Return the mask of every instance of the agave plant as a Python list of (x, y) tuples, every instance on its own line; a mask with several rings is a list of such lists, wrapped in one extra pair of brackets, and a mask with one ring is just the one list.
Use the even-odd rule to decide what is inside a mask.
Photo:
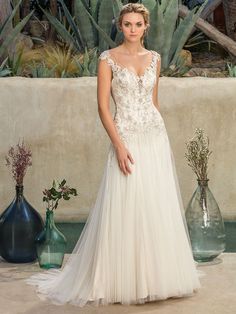
[(33, 62), (29, 67), (30, 72), (30, 76), (33, 78), (54, 78), (55, 76), (55, 65), (53, 68), (49, 69), (45, 64), (46, 63), (41, 63), (39, 64), (35, 62)]
[[(141, 1), (148, 9), (150, 13), (150, 23), (151, 25), (145, 40), (145, 46), (149, 49), (158, 51), (162, 56), (162, 69), (167, 69), (171, 65), (175, 65), (179, 60), (179, 54), (187, 40), (196, 21), (207, 3), (208, 0), (205, 0), (202, 6), (196, 7), (183, 19), (179, 20), (178, 16), (179, 8), (179, 0), (162, 0), (160, 4), (158, 0), (144, 0)], [(117, 28), (114, 39), (111, 39), (111, 15), (117, 21), (122, 4), (121, 0), (113, 0), (111, 6), (111, 1), (107, 0), (100, 0), (98, 3), (98, 18), (97, 22), (87, 9), (87, 14), (91, 20), (94, 26), (99, 33), (103, 41), (98, 43), (99, 50), (102, 51), (110, 47), (117, 46), (122, 36)], [(75, 0), (75, 8), (79, 3), (81, 7), (82, 0)], [(103, 21), (104, 28), (101, 22), (98, 21)], [(104, 40), (106, 41), (106, 45), (104, 44)]]
[(9, 46), (15, 38), (21, 31), (24, 27), (32, 15), (33, 13), (33, 11), (28, 15), (20, 22), (14, 27), (10, 33), (11, 34), (7, 34), (8, 28), (9, 30), (9, 25), (11, 25), (14, 17), (17, 12), (22, 1), (23, 0), (20, 0), (15, 6), (11, 14), (0, 27), (0, 44), (1, 42), (0, 51), (0, 59), (2, 58), (6, 51)]
[[(74, 0), (74, 18), (70, 13), (62, 0), (58, 0), (62, 7), (67, 20), (70, 26), (71, 31), (68, 31), (64, 25), (56, 18), (44, 10), (44, 13), (55, 28), (62, 38), (76, 50), (84, 54), (86, 48), (90, 49), (98, 46), (98, 51), (101, 52), (112, 47), (116, 47), (122, 40), (122, 33), (117, 29), (116, 24), (122, 6), (129, 1), (113, 0), (93, 0), (89, 1), (81, 0)], [(151, 26), (145, 39), (145, 46), (149, 49), (158, 51), (162, 56), (162, 70), (167, 69), (171, 66), (177, 68), (182, 61), (179, 55), (185, 44), (197, 19), (206, 5), (208, 0), (205, 0), (202, 6), (196, 7), (183, 19), (178, 18), (179, 4), (179, 0), (162, 0), (161, 3), (157, 0), (142, 0), (141, 2), (147, 7), (150, 13), (150, 22)]]
[(6, 58), (2, 63), (0, 66), (0, 77), (5, 77), (10, 75), (11, 74), (11, 70), (9, 68), (8, 70), (7, 64), (8, 58)]
[(227, 61), (227, 66), (228, 72), (230, 77), (236, 77), (236, 65), (231, 64), (233, 63), (228, 63)]
[(161, 73), (163, 76), (174, 77), (182, 77), (185, 73), (189, 71), (191, 67), (186, 65), (186, 58), (182, 55), (180, 54), (177, 59), (175, 64), (170, 65), (170, 66), (161, 72)]
[(95, 46), (95, 48), (88, 51), (86, 47), (85, 49), (85, 52), (82, 59), (78, 60), (79, 59), (75, 58), (75, 61), (79, 70), (79, 76), (96, 76), (97, 74), (97, 49)]
[(23, 59), (22, 61), (23, 50), (18, 51), (20, 52), (15, 52), (13, 55), (8, 57), (8, 67), (11, 71), (11, 76), (22, 76), (23, 68)]
[[(102, 45), (102, 40), (106, 40), (104, 41), (108, 43), (106, 47), (112, 46), (115, 47), (116, 43), (111, 39), (110, 34), (107, 34), (105, 29), (109, 26), (105, 26), (104, 19), (107, 25), (110, 24), (110, 29), (112, 28), (113, 8), (112, 1), (108, 0), (103, 0), (91, 1), (90, 8), (86, 1), (80, 0), (74, 0), (74, 8), (75, 16), (72, 16), (66, 6), (63, 0), (58, 0), (61, 6), (67, 21), (69, 25), (69, 31), (66, 27), (61, 20), (52, 15), (41, 7), (41, 9), (49, 21), (51, 23), (58, 33), (65, 41), (68, 45), (72, 46), (75, 51), (80, 52), (85, 52), (85, 48), (89, 49), (94, 48), (98, 46), (100, 51), (103, 51), (105, 48), (104, 42)], [(106, 17), (101, 14), (103, 12), (110, 12), (109, 17)], [(97, 23), (99, 20), (104, 29)]]
[(157, 50), (161, 55), (162, 57), (162, 68), (165, 69), (171, 65), (176, 63), (180, 53), (186, 42), (197, 19), (206, 5), (209, 0), (205, 0), (202, 6), (196, 7), (192, 10), (189, 13), (184, 19), (178, 19), (179, 5), (179, 0), (162, 0), (160, 4), (158, 0), (143, 0), (142, 2), (145, 6), (149, 8), (150, 14), (150, 24), (151, 24), (146, 41), (148, 50), (149, 49)]

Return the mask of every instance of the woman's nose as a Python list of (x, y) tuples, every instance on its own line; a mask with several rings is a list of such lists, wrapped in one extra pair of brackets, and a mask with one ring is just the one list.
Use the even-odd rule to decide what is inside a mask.
[(131, 29), (132, 32), (135, 32), (135, 26), (132, 26)]

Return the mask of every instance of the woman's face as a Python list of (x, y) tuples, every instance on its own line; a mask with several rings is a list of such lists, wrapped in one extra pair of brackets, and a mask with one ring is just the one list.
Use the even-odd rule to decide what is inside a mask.
[(140, 13), (135, 13), (133, 12), (124, 14), (122, 20), (121, 29), (126, 40), (134, 42), (139, 41), (140, 41), (141, 38), (146, 28), (145, 22), (142, 14)]

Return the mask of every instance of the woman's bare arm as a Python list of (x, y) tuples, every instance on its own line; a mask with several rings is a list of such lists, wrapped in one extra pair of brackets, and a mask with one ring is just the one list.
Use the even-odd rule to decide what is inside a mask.
[(99, 115), (103, 124), (103, 125), (107, 132), (111, 140), (113, 145), (115, 148), (120, 147), (124, 144), (123, 143), (120, 138), (115, 127), (110, 110), (110, 100), (111, 82), (112, 74), (110, 66), (107, 64), (106, 60), (100, 60), (98, 65), (97, 84), (97, 91), (98, 109)]
[(153, 102), (155, 106), (156, 106), (159, 111), (160, 111), (160, 106), (158, 96), (158, 91), (159, 79), (161, 67), (161, 59), (159, 59), (157, 63), (156, 73), (156, 77), (157, 77), (156, 83), (153, 90)]
[(110, 99), (111, 85), (112, 73), (111, 69), (106, 60), (99, 60), (98, 66), (97, 83), (97, 93), (98, 109), (99, 115), (103, 125), (107, 132), (116, 151), (119, 166), (123, 173), (126, 174), (131, 173), (131, 170), (127, 161), (130, 160), (132, 164), (134, 162), (131, 155), (126, 148), (117, 131), (110, 111)]

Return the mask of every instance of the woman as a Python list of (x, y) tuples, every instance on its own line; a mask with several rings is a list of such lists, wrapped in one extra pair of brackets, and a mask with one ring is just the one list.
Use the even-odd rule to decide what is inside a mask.
[[(101, 120), (111, 140), (107, 163), (105, 169), (95, 204), (90, 213), (81, 235), (69, 259), (62, 270), (51, 270), (41, 274), (35, 274), (26, 281), (31, 284), (37, 285), (40, 298), (48, 299), (57, 304), (71, 303), (82, 307), (86, 304), (95, 305), (113, 303), (134, 304), (174, 297), (192, 296), (201, 286), (193, 258), (175, 169), (174, 160), (163, 120), (159, 111), (160, 106), (157, 100), (158, 84), (161, 65), (161, 57), (157, 52), (148, 50), (143, 47), (143, 38), (149, 26), (149, 12), (142, 4), (128, 4), (123, 6), (119, 16), (118, 25), (124, 35), (124, 42), (114, 49), (106, 50), (100, 55), (98, 69), (98, 109)], [(113, 120), (109, 108), (110, 92), (116, 105), (116, 113)]]

